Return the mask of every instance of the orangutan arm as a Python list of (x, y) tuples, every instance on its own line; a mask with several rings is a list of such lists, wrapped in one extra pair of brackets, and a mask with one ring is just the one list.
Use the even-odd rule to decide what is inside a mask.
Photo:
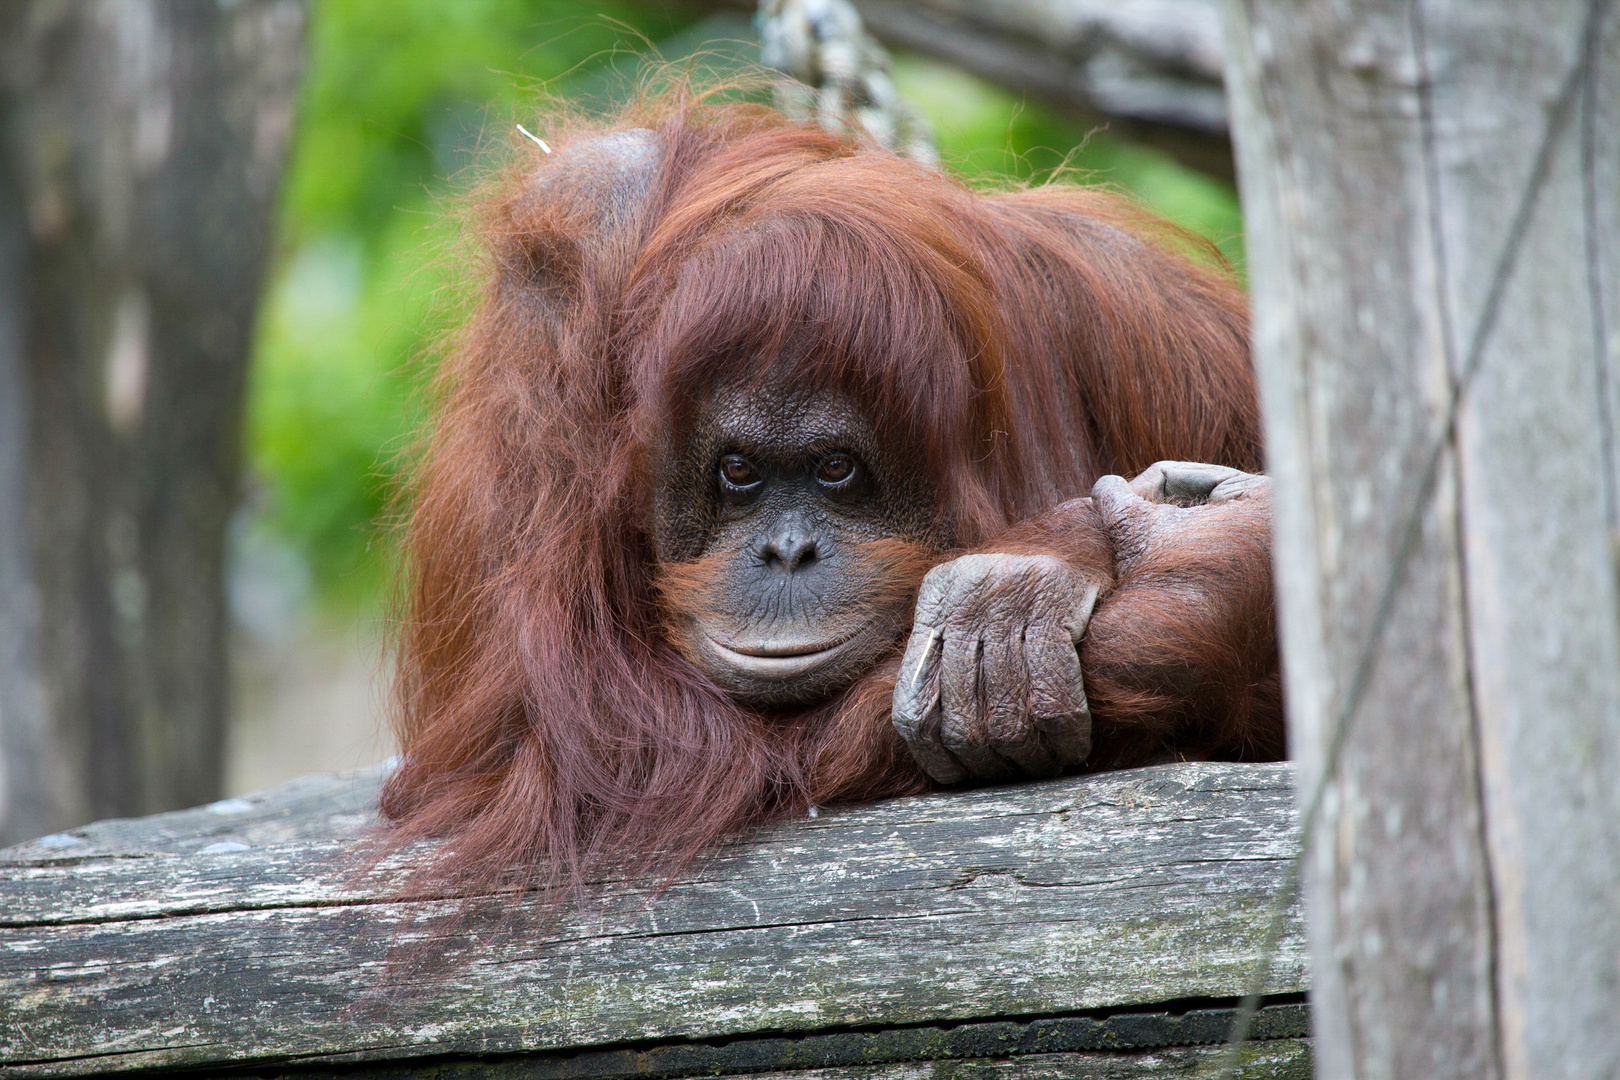
[(1094, 612), (1079, 651), (1093, 718), (1092, 767), (1104, 768), (1136, 764), (1169, 756), (1262, 760), (1281, 758), (1285, 751), (1271, 561), (1270, 478), (1208, 466), (1161, 462), (1127, 485), (1118, 477), (1104, 477), (1093, 490), (1093, 510), (1113, 544), (1119, 583)]
[(1103, 477), (1089, 499), (1073, 500), (1004, 533), (983, 550), (938, 566), (925, 581), (895, 696), (894, 722), (921, 765), (942, 782), (1122, 766), (1171, 757), (1278, 757), (1283, 751), (1276, 641), (1271, 597), (1269, 480), (1219, 467), (1161, 462), (1128, 485), (1119, 477)]

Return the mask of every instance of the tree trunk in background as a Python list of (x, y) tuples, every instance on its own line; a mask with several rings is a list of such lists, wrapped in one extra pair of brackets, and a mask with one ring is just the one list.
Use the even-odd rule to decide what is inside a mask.
[(265, 257), (273, 201), (291, 128), (304, 18), (301, 0), (118, 0), (104, 3), (10, 3), (0, 15), (0, 533), (0, 844), (109, 815), (143, 814), (208, 801), (219, 794), (227, 701), (226, 614), (222, 572), (224, 528), (238, 497), (241, 413), (249, 343)]
[(1620, 13), (1614, 0), (1387, 0), (1349, 5), (1332, 0), (1229, 0), (1228, 67), (1271, 470), (1276, 477), (1279, 603), (1300, 794), (1307, 810), (1321, 797), (1305, 869), (1318, 1075), (1329, 1077), (1608, 1077), (1620, 1074), (1620, 588), (1617, 578), (1617, 272), (1620, 249)]

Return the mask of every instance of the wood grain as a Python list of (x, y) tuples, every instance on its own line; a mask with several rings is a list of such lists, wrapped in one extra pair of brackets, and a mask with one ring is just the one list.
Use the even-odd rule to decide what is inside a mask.
[[(825, 811), (726, 847), (663, 891), (612, 881), (548, 920), (517, 892), (462, 903), (440, 897), (401, 898), (403, 866), (357, 876), (355, 840), (375, 775), (323, 782), (220, 808), (100, 825), (0, 853), (0, 1067), (15, 1075), (68, 1075), (146, 1068), (382, 1062), (760, 1037), (1158, 1010), (1242, 994), (1293, 844), (1290, 767), (1193, 763)], [(1267, 990), (1287, 995), (1305, 990), (1303, 947), (1295, 911)]]
[(1611, 0), (1369, 2), (1229, 0), (1228, 82), (1242, 191), (1269, 464), (1275, 478), (1279, 617), (1302, 799), (1323, 795), (1307, 880), (1321, 1071), (1327, 1076), (1592, 1077), (1620, 1075), (1620, 693), (1617, 455), (1616, 261), (1620, 258), (1620, 5)]

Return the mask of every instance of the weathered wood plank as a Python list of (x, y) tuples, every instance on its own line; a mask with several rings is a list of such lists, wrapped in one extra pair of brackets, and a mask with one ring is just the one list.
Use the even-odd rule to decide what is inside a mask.
[[(869, 1069), (849, 1069), (767, 1074), (758, 1080), (1138, 1080), (1209, 1075), (1220, 1051), (1203, 1048), (1179, 1048), (1141, 1055), (1068, 1054), (997, 1060), (974, 1060), (911, 1064)], [(1294, 1039), (1252, 1048), (1246, 1053), (1238, 1078), (1265, 1077), (1292, 1080), (1308, 1080), (1311, 1076), (1310, 1046), (1306, 1040)]]
[(374, 822), (374, 810), (386, 764), (343, 774), (303, 777), (245, 797), (223, 799), (205, 806), (135, 818), (109, 819), (0, 850), (0, 872), (10, 863), (42, 859), (56, 861), (119, 855), (196, 852), (218, 843), (256, 847), (300, 841), (360, 837)]
[[(1289, 766), (1184, 765), (833, 810), (727, 847), (662, 893), (620, 884), (543, 924), (511, 894), (481, 899), (469, 914), (443, 898), (398, 899), (399, 876), (356, 877), (353, 842), (332, 835), (364, 826), (359, 814), (326, 814), (325, 838), (246, 845), (293, 826), (270, 799), (242, 810), (237, 832), (221, 831), (206, 812), (85, 829), (83, 844), (54, 849), (31, 843), (0, 854), (0, 1065), (23, 1075), (68, 1075), (93, 1071), (530, 1052), (622, 1044), (1053, 1015), (1241, 994), (1294, 841)], [(1296, 922), (1273, 969), (1272, 992), (1304, 990), (1303, 954)], [(388, 962), (393, 942), (446, 962), (406, 969)]]
[[(889, 1072), (892, 1065), (1040, 1057), (1054, 1063), (1066, 1057), (1082, 1059), (1104, 1052), (1116, 1057), (1135, 1052), (1210, 1046), (1227, 1041), (1235, 1014), (1234, 1009), (1197, 1009), (1182, 1013), (1123, 1013), (1100, 1017), (1071, 1017), (1020, 1022), (1000, 1021), (939, 1027), (922, 1027), (746, 1039), (558, 1054), (536, 1054), (477, 1062), (442, 1063), (436, 1067), (453, 1075), (520, 1074), (530, 1080), (620, 1080), (769, 1073), (818, 1076)], [(1257, 1041), (1301, 1040), (1308, 1032), (1307, 1008), (1301, 1003), (1268, 1006), (1257, 1013), (1253, 1030)], [(377, 1078), (404, 1077), (413, 1066), (365, 1065), (346, 1074)]]
[[(907, 1064), (886, 1067), (771, 1073), (758, 1080), (1139, 1080), (1210, 1075), (1220, 1051), (1207, 1048), (1177, 1048), (1139, 1055), (1085, 1054), (1059, 1054), (1007, 1059), (973, 1060)], [(1307, 1040), (1293, 1039), (1250, 1048), (1237, 1075), (1241, 1078), (1265, 1077), (1292, 1080), (1309, 1080), (1311, 1074), (1310, 1048)]]
[(1615, 550), (1620, 533), (1620, 336), (1615, 336), (1620, 258), (1620, 4), (1612, 0), (1547, 0), (1532, 4), (1471, 0), (1228, 0), (1230, 75), (1269, 462), (1275, 479), (1279, 616), (1302, 795), (1321, 784), (1323, 812), (1306, 879), (1317, 974), (1318, 1052), (1325, 1076), (1612, 1077), (1620, 1074), (1620, 586)]

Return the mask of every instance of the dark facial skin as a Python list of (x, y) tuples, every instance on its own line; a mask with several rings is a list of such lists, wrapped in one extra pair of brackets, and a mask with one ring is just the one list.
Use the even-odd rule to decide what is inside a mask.
[(893, 648), (910, 621), (913, 595), (891, 581), (893, 562), (880, 557), (872, 541), (898, 540), (937, 549), (936, 497), (921, 465), (882, 445), (865, 415), (842, 396), (824, 392), (794, 395), (722, 388), (703, 410), (683, 452), (673, 456), (659, 485), (656, 529), (661, 561), (695, 565), (690, 587), (665, 591), (672, 636), (684, 655), (720, 687), (746, 703), (769, 710), (823, 701), (856, 680)]

